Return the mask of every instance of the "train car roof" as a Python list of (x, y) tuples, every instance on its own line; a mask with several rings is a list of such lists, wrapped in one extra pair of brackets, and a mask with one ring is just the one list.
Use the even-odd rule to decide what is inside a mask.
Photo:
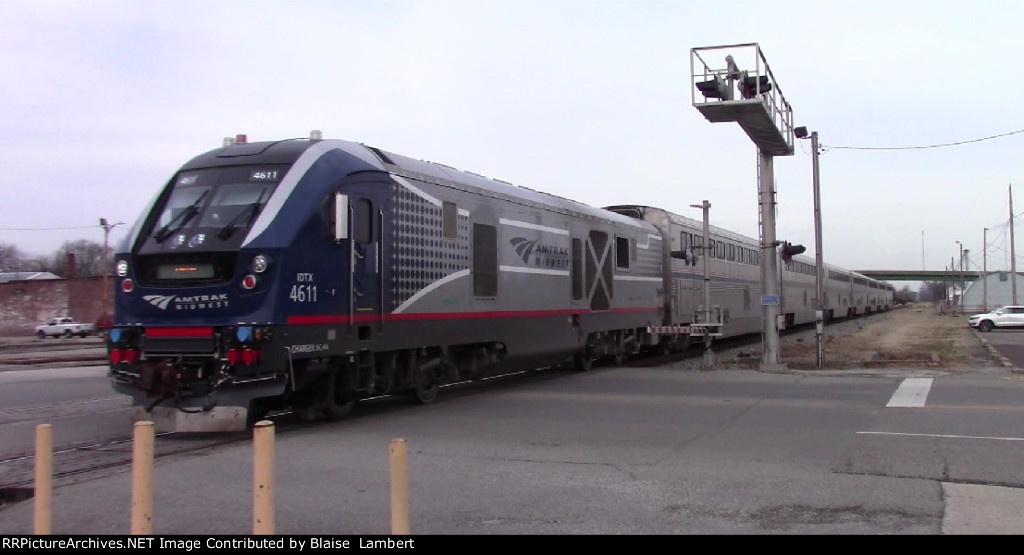
[[(638, 210), (641, 214), (648, 210), (659, 210), (667, 214), (676, 223), (683, 223), (697, 228), (698, 229), (703, 229), (703, 222), (695, 219), (680, 215), (662, 208), (645, 205), (622, 204), (624, 205), (605, 206), (606, 210), (629, 210), (631, 209)], [(758, 240), (727, 229), (708, 224), (710, 233), (739, 242), (756, 245)]]
[(251, 143), (235, 143), (216, 148), (194, 157), (182, 166), (181, 170), (194, 169), (222, 165), (239, 164), (239, 165), (252, 163), (249, 157), (259, 156), (260, 162), (265, 164), (286, 163), (294, 163), (309, 147), (317, 143), (308, 139), (284, 139), (286, 140), (255, 142)]
[(558, 208), (567, 213), (581, 215), (591, 218), (614, 222), (631, 227), (645, 227), (645, 223), (638, 222), (636, 219), (549, 193), (545, 193), (504, 181), (491, 178), (471, 172), (457, 169), (443, 164), (421, 160), (371, 147), (366, 147), (382, 158), (390, 171), (401, 175), (418, 178), (427, 177), (432, 178), (440, 184), (460, 184), (472, 186), (500, 198), (530, 203), (539, 206)]
[[(682, 223), (703, 230), (703, 222), (698, 220), (677, 214), (663, 208), (646, 205), (623, 204), (619, 205), (605, 206), (606, 210), (637, 210), (641, 216), (646, 210), (659, 210), (665, 213), (676, 223)], [(714, 226), (709, 224), (709, 232), (716, 235), (751, 245), (758, 245), (758, 240), (733, 231)], [(866, 276), (857, 272), (824, 262), (824, 266), (827, 271), (835, 271), (842, 272), (867, 281), (882, 284), (889, 284), (887, 282)], [(804, 255), (796, 255), (794, 260), (813, 265), (817, 264), (815, 258)]]
[(180, 169), (190, 169), (235, 163), (240, 164), (251, 163), (251, 156), (258, 156), (261, 163), (293, 163), (309, 148), (319, 143), (325, 143), (349, 153), (378, 169), (407, 177), (431, 180), (443, 185), (454, 186), (460, 185), (473, 187), (499, 198), (560, 210), (566, 213), (612, 222), (631, 227), (645, 227), (645, 224), (629, 217), (576, 201), (452, 167), (444, 164), (417, 159), (360, 143), (336, 139), (324, 139), (297, 138), (274, 141), (248, 142), (237, 142), (225, 145), (194, 157)]

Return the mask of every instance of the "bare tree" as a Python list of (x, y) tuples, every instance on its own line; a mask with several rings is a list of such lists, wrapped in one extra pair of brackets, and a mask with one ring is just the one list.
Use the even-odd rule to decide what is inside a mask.
[(920, 290), (921, 300), (935, 301), (939, 300), (943, 300), (947, 298), (948, 291), (946, 282), (924, 282)]
[(0, 243), (0, 271), (5, 272), (11, 272), (34, 271), (38, 270), (38, 266), (30, 255), (21, 250), (16, 246), (12, 244)]
[(56, 273), (53, 264), (56, 255), (35, 255), (29, 259), (27, 263), (32, 271)]
[(917, 300), (917, 293), (911, 290), (909, 285), (904, 285), (902, 288), (894, 292), (894, 303), (909, 303)]
[[(88, 240), (67, 241), (51, 258), (52, 269), (48, 270), (63, 278), (103, 275), (103, 244)], [(74, 260), (73, 277), (69, 265), (68, 254), (74, 254)], [(106, 260), (111, 260), (112, 256), (108, 256)]]

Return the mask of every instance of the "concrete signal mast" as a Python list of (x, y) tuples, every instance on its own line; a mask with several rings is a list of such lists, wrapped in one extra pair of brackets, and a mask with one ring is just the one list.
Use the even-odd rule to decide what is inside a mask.
[[(778, 241), (776, 237), (773, 157), (790, 156), (794, 153), (792, 108), (786, 100), (757, 43), (748, 43), (708, 47), (692, 48), (690, 57), (692, 105), (710, 122), (737, 122), (758, 149), (758, 173), (761, 281), (762, 289), (763, 337), (762, 370), (772, 370), (786, 368), (779, 360), (779, 330), (785, 327), (784, 317), (780, 313), (780, 279), (779, 256), (787, 257), (802, 251), (802, 246)], [(786, 252), (776, 252), (781, 245)], [(723, 60), (716, 64), (707, 60)]]

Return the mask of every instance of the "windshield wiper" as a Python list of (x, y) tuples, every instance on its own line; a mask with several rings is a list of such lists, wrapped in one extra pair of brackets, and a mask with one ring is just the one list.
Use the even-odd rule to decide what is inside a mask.
[[(165, 225), (152, 236), (158, 243), (162, 243), (166, 238), (179, 230), (199, 212), (198, 207), (210, 190), (206, 189), (195, 202), (188, 206), (185, 210), (181, 212)], [(180, 218), (180, 221), (176, 227), (172, 228)]]
[(223, 240), (228, 239), (234, 232), (238, 223), (247, 215), (250, 216), (244, 227), (247, 228), (251, 225), (257, 214), (260, 212), (262, 199), (267, 189), (264, 188), (256, 201), (250, 204), (245, 208), (234, 218), (218, 231), (218, 237)]

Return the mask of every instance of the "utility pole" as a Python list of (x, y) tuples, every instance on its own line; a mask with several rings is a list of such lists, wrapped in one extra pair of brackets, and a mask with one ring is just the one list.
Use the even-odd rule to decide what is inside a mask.
[[(959, 304), (961, 308), (961, 312), (962, 314), (963, 300), (964, 285), (963, 262), (963, 244), (959, 241), (955, 241), (959, 246), (959, 263), (960, 285), (960, 299)], [(954, 265), (954, 269), (958, 266)]]
[(966, 278), (964, 271), (969, 271), (969, 249), (963, 249), (963, 257), (961, 263), (961, 274), (962, 278), (961, 293), (961, 314), (966, 314), (965, 309)]
[(105, 218), (100, 218), (99, 223), (104, 231), (104, 240), (102, 261), (103, 281), (102, 307), (101, 316), (106, 316), (110, 302), (110, 294), (111, 290), (110, 279), (110, 270), (108, 260), (108, 238), (110, 230), (117, 226), (123, 225), (123, 222), (118, 222), (114, 224), (109, 224)]
[(957, 305), (956, 300), (956, 293), (957, 281), (955, 275), (957, 270), (957, 266), (954, 260), (954, 257), (951, 257), (950, 268), (950, 280), (952, 284), (950, 302), (951, 313), (955, 315)]
[(983, 287), (983, 306), (982, 313), (988, 313), (987, 295), (987, 234), (988, 228), (983, 228), (983, 269), (982, 273)]
[(814, 130), (811, 134), (812, 158), (812, 169), (814, 216), (816, 252), (815, 258), (816, 262), (816, 340), (817, 368), (824, 368), (824, 352), (823, 333), (825, 302), (824, 295), (824, 270), (820, 199), (819, 172), (819, 157), (818, 132)]
[(1018, 305), (1017, 286), (1017, 276), (1015, 258), (1014, 219), (1012, 195), (1012, 183), (1008, 188), (1009, 196), (1009, 209), (1010, 251), (1011, 280), (1012, 300), (1012, 305)]
[[(709, 228), (709, 210), (711, 205), (709, 201), (704, 200), (701, 205), (690, 205), (695, 208), (701, 208), (703, 212), (703, 239), (702, 243), (703, 277), (703, 315), (702, 322), (708, 324), (712, 321), (711, 308), (709, 262), (711, 246)], [(706, 369), (714, 368), (716, 364), (715, 357), (711, 347), (710, 327), (706, 326), (704, 332), (704, 347), (702, 367)]]
[(99, 223), (104, 231), (104, 240), (102, 261), (103, 277), (103, 288), (101, 316), (107, 314), (107, 309), (109, 305), (110, 284), (109, 277), (110, 274), (108, 266), (108, 240), (109, 232), (111, 227), (105, 218), (100, 218)]
[(944, 288), (943, 293), (943, 299), (942, 299), (944, 310), (949, 301), (948, 300), (949, 280), (949, 266), (944, 266), (943, 279), (943, 284)]

